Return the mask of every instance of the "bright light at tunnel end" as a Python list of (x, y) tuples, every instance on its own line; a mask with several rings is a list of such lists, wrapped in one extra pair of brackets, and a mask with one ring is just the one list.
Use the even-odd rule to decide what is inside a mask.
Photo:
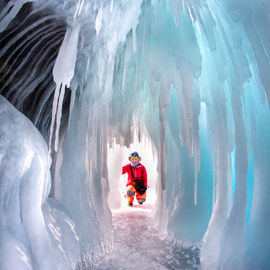
[[(129, 148), (122, 146), (118, 144), (114, 143), (111, 147), (108, 144), (108, 157), (107, 162), (109, 174), (109, 178), (110, 192), (108, 198), (108, 203), (110, 208), (112, 212), (142, 211), (146, 212), (154, 213), (156, 208), (157, 194), (156, 188), (158, 172), (157, 174), (157, 158), (156, 149), (153, 148), (153, 145), (146, 131), (141, 137), (141, 141), (138, 140), (137, 132), (135, 132), (133, 142)], [(126, 196), (126, 192), (127, 174), (121, 176), (122, 166), (123, 166), (129, 163), (128, 157), (134, 151), (138, 152), (142, 159), (141, 162), (145, 167), (147, 171), (148, 179), (148, 184), (147, 197), (145, 202), (143, 205), (139, 205), (135, 198), (134, 200), (133, 207), (129, 207), (127, 201)]]

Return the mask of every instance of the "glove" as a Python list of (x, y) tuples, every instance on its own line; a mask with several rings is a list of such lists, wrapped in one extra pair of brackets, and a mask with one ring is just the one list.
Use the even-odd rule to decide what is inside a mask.
[(148, 187), (141, 187), (138, 191), (139, 194), (142, 195), (146, 192), (147, 188)]

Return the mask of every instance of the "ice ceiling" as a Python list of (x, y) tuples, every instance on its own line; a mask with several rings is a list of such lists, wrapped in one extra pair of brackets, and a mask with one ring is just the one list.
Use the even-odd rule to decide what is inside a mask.
[(270, 237), (270, 180), (270, 113), (269, 109), (270, 95), (270, 2), (266, 0), (101, 0), (56, 1), (0, 0), (0, 95), (0, 178), (0, 269), (7, 269), (12, 265), (14, 269), (57, 269), (68, 269), (92, 259), (90, 255), (97, 245), (106, 250), (112, 243), (110, 232), (111, 214), (107, 201), (110, 182), (107, 163), (108, 147), (115, 145), (128, 147), (133, 142), (135, 132), (138, 139), (146, 136), (150, 139), (157, 164), (157, 191), (158, 203), (156, 221), (160, 231), (179, 241), (201, 243), (200, 258), (202, 269), (270, 269)]

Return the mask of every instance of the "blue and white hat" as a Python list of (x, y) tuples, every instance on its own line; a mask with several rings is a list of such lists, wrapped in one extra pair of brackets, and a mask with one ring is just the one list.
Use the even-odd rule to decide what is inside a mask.
[(138, 152), (134, 152), (130, 154), (128, 159), (129, 159), (130, 162), (131, 160), (131, 158), (136, 157), (140, 158), (139, 159), (138, 163), (139, 162), (141, 161), (141, 157), (139, 156)]

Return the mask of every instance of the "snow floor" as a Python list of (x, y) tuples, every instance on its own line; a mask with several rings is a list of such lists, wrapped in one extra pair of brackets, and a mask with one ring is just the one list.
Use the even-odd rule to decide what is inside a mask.
[(115, 244), (113, 250), (100, 258), (88, 269), (101, 270), (161, 270), (168, 269), (191, 270), (198, 269), (199, 261), (199, 249), (196, 247), (185, 247), (175, 244), (174, 242), (167, 239), (162, 239), (157, 233), (154, 228), (153, 210), (153, 206), (149, 204), (139, 205), (134, 204), (133, 207), (124, 206), (118, 211), (113, 212), (113, 224)]

